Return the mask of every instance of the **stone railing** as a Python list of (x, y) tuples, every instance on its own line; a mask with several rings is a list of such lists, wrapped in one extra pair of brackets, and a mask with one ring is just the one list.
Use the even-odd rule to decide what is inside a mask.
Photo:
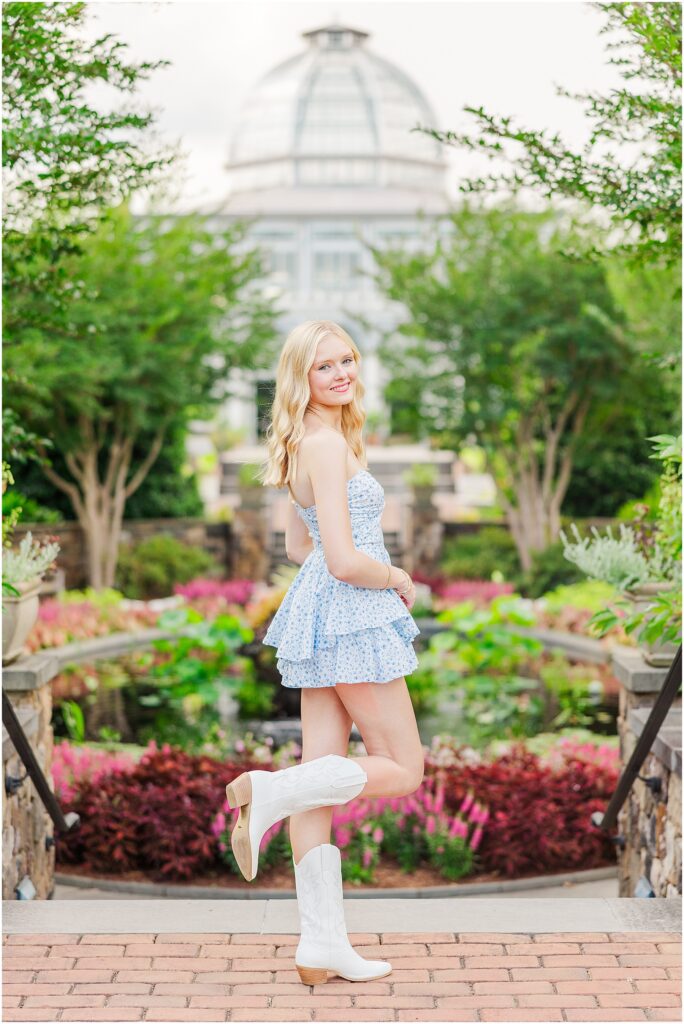
[[(152, 628), (128, 633), (118, 633), (43, 650), (19, 659), (3, 669), (2, 688), (10, 702), (51, 790), (53, 745), (51, 680), (69, 663), (91, 661), (118, 656), (130, 650), (148, 647), (156, 640), (170, 637), (175, 634), (165, 630)], [(12, 793), (5, 792), (3, 811), (3, 900), (19, 899), (17, 886), (31, 882), (37, 899), (51, 898), (54, 885), (55, 854), (53, 822), (3, 724), (2, 738), (4, 778), (23, 779)]]
[[(624, 837), (625, 845), (619, 852), (619, 891), (621, 896), (652, 895), (658, 897), (680, 896), (682, 892), (682, 822), (681, 699), (679, 695), (670, 710), (662, 726), (618, 816), (618, 833)], [(613, 669), (620, 683), (618, 728), (620, 740), (621, 768), (626, 766), (667, 675), (667, 669), (648, 666), (638, 649), (619, 646), (613, 651)], [(661, 780), (649, 785), (645, 780)]]
[[(3, 724), (3, 772), (6, 788), (9, 777), (22, 780), (12, 793), (5, 790), (3, 809), (3, 900), (19, 898), (17, 887), (22, 883), (32, 883), (37, 899), (49, 898), (53, 888), (54, 868), (54, 847), (52, 821)], [(53, 741), (51, 720), (52, 708), (50, 681), (59, 670), (59, 660), (47, 652), (24, 660), (33, 662), (28, 670), (23, 670), (21, 660), (3, 670), (3, 690), (9, 697), (17, 717), (43, 773), (50, 783)]]

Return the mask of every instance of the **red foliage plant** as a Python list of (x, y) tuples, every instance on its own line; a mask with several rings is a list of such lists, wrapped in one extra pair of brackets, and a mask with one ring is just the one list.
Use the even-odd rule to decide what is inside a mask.
[(617, 773), (578, 758), (567, 757), (561, 770), (552, 771), (520, 742), (512, 746), (508, 753), (491, 762), (452, 764), (440, 769), (445, 772), (447, 807), (457, 808), (468, 789), (473, 789), (480, 801), (489, 807), (490, 813), (478, 852), (483, 872), (495, 872), (509, 878), (594, 867), (615, 862), (615, 851), (610, 835), (591, 823), (592, 812), (604, 811), (617, 782)]
[(87, 782), (67, 809), (80, 813), (80, 824), (74, 832), (57, 836), (57, 861), (82, 864), (86, 872), (117, 873), (140, 870), (155, 881), (188, 880), (217, 865), (217, 845), (209, 826), (225, 799), (225, 786), (240, 772), (263, 766), (256, 763), (219, 761), (206, 756), (194, 756), (166, 745), (161, 749), (146, 751), (132, 771), (104, 776), (95, 784)]

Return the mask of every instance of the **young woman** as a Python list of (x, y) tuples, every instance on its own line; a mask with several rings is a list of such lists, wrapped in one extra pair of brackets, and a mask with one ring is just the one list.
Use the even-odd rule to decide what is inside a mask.
[[(308, 320), (288, 335), (279, 359), (271, 425), (267, 433), (269, 457), (262, 479), (267, 484), (290, 489), (285, 545), (290, 559), (301, 564), (262, 642), (277, 648), (277, 664), (284, 686), (301, 688), (302, 763), (276, 772), (247, 771), (226, 788), (231, 807), (241, 808), (232, 836), (232, 849), (246, 879), (256, 876), (260, 840), (272, 824), (288, 816), (301, 934), (294, 961), (302, 981), (308, 985), (326, 981), (329, 972), (354, 981), (379, 979), (392, 971), (389, 962), (363, 959), (351, 946), (344, 923), (340, 849), (330, 843), (332, 807), (357, 797), (398, 796), (413, 793), (423, 780), (424, 754), (405, 678), (418, 664), (411, 640), (420, 632), (410, 612), (416, 593), (408, 572), (391, 564), (381, 531), (384, 489), (367, 469), (361, 432), (365, 416), (361, 402), (364, 391), (359, 374), (361, 355), (351, 338), (337, 323)], [(368, 755), (355, 758), (346, 757), (352, 723), (356, 723)]]

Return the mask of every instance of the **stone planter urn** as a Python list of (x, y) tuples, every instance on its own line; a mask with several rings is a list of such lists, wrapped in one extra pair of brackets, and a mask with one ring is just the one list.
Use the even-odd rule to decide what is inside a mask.
[[(625, 597), (633, 604), (635, 613), (646, 611), (654, 604), (653, 597), (659, 593), (666, 592), (673, 589), (672, 584), (665, 581), (637, 584), (625, 593)], [(669, 667), (678, 649), (678, 644), (672, 641), (665, 641), (658, 640), (652, 643), (644, 642), (639, 642), (639, 648), (646, 662), (653, 667)]]
[(3, 596), (3, 637), (2, 664), (6, 665), (17, 659), (23, 652), (25, 642), (38, 617), (39, 605), (39, 594), (42, 584), (42, 577), (37, 576), (30, 580), (15, 585), (20, 592), (18, 596)]

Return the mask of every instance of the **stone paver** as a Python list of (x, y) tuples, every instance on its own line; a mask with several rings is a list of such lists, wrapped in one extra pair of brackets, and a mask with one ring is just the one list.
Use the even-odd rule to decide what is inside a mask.
[(365, 957), (390, 959), (394, 971), (383, 980), (354, 984), (334, 975), (324, 985), (303, 986), (294, 967), (297, 933), (133, 933), (109, 934), (11, 933), (3, 936), (3, 1021), (274, 1021), (278, 1022), (357, 1021), (677, 1021), (681, 1019), (681, 935), (673, 932), (366, 932), (349, 933), (356, 949)]

